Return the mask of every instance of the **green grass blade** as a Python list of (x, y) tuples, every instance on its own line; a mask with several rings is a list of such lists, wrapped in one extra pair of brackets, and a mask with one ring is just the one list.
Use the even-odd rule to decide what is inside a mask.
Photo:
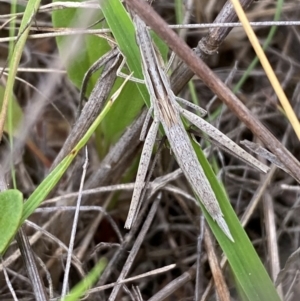
[(85, 294), (90, 287), (95, 283), (104, 270), (107, 264), (106, 259), (100, 259), (100, 260), (84, 279), (74, 287), (66, 297), (61, 300), (64, 301), (75, 301), (80, 300), (80, 297)]
[[(29, 0), (26, 7), (21, 23), (18, 33), (18, 37), (16, 42), (9, 42), (9, 56), (8, 61), (9, 67), (9, 71), (3, 98), (1, 105), (0, 122), (0, 141), (2, 138), (3, 132), (6, 121), (8, 116), (8, 124), (11, 128), (8, 130), (12, 131), (12, 106), (11, 101), (13, 98), (13, 90), (19, 64), (23, 51), (30, 29), (31, 24), (34, 16), (37, 11), (40, 4), (40, 0)], [(11, 173), (13, 185), (16, 189), (16, 185), (15, 170), (11, 161)], [(11, 25), (10, 32), (10, 36), (14, 35), (15, 24), (15, 20), (12, 20)], [(16, 10), (16, 1), (12, 1), (12, 7), (11, 11), (13, 14)], [(13, 138), (11, 134), (9, 137), (11, 147), (13, 150)]]
[[(9, 72), (7, 80), (6, 87), (3, 99), (3, 103), (1, 111), (0, 122), (0, 129), (2, 130), (5, 122), (6, 117), (6, 113), (9, 101), (13, 96), (13, 89), (18, 67), (22, 54), (28, 35), (30, 30), (30, 26), (34, 16), (38, 9), (40, 4), (40, 0), (29, 0), (26, 7), (21, 23), (18, 34), (18, 39), (16, 43), (9, 59)], [(1, 131), (0, 135), (2, 138), (2, 133)]]
[(1, 232), (0, 239), (0, 255), (3, 255), (9, 244), (12, 239), (16, 233), (20, 224), (23, 208), (23, 196), (21, 192), (13, 189), (14, 190), (7, 190), (0, 193), (0, 234)]
[[(140, 60), (140, 52), (135, 40), (135, 32), (133, 24), (127, 12), (122, 4), (119, 0), (100, 0), (100, 3), (102, 11), (107, 23), (111, 30), (120, 50), (126, 58), (126, 63), (133, 74), (134, 77), (143, 79), (143, 75)], [(149, 94), (145, 85), (133, 83), (129, 83), (125, 86), (123, 97), (108, 115), (103, 124), (108, 138), (114, 134), (110, 130), (116, 125), (123, 129), (130, 124), (140, 111), (145, 102), (148, 107), (150, 105)], [(168, 50), (164, 42), (154, 34), (153, 36), (157, 46), (162, 53), (163, 58), (167, 57)]]
[[(13, 137), (18, 135), (18, 130), (21, 122), (23, 118), (23, 113), (21, 108), (17, 100), (13, 94), (12, 93), (12, 98), (8, 100), (10, 104), (8, 112), (8, 117), (5, 121), (4, 126), (4, 131), (8, 133), (10, 137), (14, 138)], [(0, 106), (2, 107), (3, 103), (3, 99), (5, 91), (4, 87), (0, 85)], [(9, 144), (12, 145), (12, 144), (13, 143)]]
[(42, 182), (35, 190), (24, 204), (24, 209), (22, 217), (22, 222), (24, 222), (34, 211), (42, 202), (58, 182), (61, 178), (66, 170), (69, 166), (80, 150), (84, 147), (95, 130), (103, 120), (111, 108), (113, 103), (113, 102), (109, 100), (107, 104), (101, 113), (94, 122), (88, 130), (83, 137), (74, 148), (50, 174)]
[[(135, 33), (133, 25), (129, 16), (120, 1), (104, 1), (100, 1), (102, 12), (108, 25), (113, 32), (113, 36), (117, 43), (119, 48), (126, 58), (126, 63), (131, 71), (123, 70), (124, 73), (128, 74), (133, 71), (133, 76), (142, 79), (143, 75), (140, 63), (140, 55), (139, 50), (135, 42)], [(145, 103), (149, 106), (149, 95), (146, 86), (130, 82), (125, 87), (122, 97), (107, 116), (103, 123), (101, 131), (105, 132), (107, 138), (114, 142), (117, 137), (114, 133), (119, 133), (133, 121), (141, 110)], [(118, 82), (122, 82), (124, 79), (118, 79)]]
[[(68, 62), (66, 67), (68, 75), (72, 82), (80, 89), (84, 75), (93, 63), (110, 50), (110, 47), (107, 41), (102, 37), (86, 34), (88, 35), (68, 36), (61, 36), (56, 38), (57, 45), (59, 50), (59, 53), (63, 60)], [(89, 24), (95, 24), (92, 29), (101, 29), (103, 25), (103, 22), (96, 24), (96, 22), (104, 18), (100, 10), (81, 8), (66, 8), (62, 10), (56, 10), (52, 12), (52, 20), (54, 28), (74, 28), (78, 27), (78, 23), (80, 24), (83, 18), (88, 14), (89, 18)], [(69, 54), (69, 49), (66, 49), (70, 40), (80, 36), (81, 38), (80, 48), (76, 54), (76, 58), (70, 61), (68, 60)], [(97, 72), (89, 81), (88, 92), (90, 93), (99, 75)], [(82, 2), (77, 0), (76, 0), (76, 2)]]
[[(118, 102), (112, 108), (106, 117), (96, 131), (96, 145), (99, 157), (103, 158), (109, 148), (118, 138), (124, 130), (136, 117), (140, 111), (143, 104), (139, 91), (135, 83), (129, 82), (124, 89)], [(94, 35), (85, 35), (81, 37), (82, 41), (80, 50), (73, 60), (68, 60), (69, 52), (66, 46), (71, 39), (74, 39), (75, 36), (67, 37), (58, 37), (56, 39), (60, 55), (64, 61), (68, 61), (67, 67), (68, 76), (75, 85), (80, 89), (84, 75), (92, 64), (112, 48), (105, 39)], [(52, 20), (55, 27), (60, 28), (69, 28), (78, 27), (78, 24), (88, 12), (92, 17), (88, 20), (89, 24), (95, 24), (92, 29), (107, 27), (106, 22), (102, 21), (96, 25), (98, 20), (103, 20), (103, 13), (99, 10), (93, 10), (91, 15), (91, 9), (81, 8), (68, 8), (52, 12)], [(94, 74), (89, 81), (86, 97), (88, 97), (99, 76), (100, 71)], [(114, 93), (121, 85), (124, 79), (118, 78), (111, 92)], [(129, 106), (128, 99), (135, 99)]]
[[(135, 30), (131, 20), (127, 12), (122, 4), (119, 0), (100, 0), (102, 11), (109, 26), (113, 33), (114, 37), (118, 44), (119, 48), (126, 58), (126, 62), (129, 67), (131, 72), (133, 72), (133, 76), (137, 78), (143, 79), (142, 67), (140, 63), (141, 59), (139, 49), (135, 41)], [(142, 99), (149, 107), (149, 94), (145, 85), (138, 84), (138, 86), (141, 96), (139, 100), (141, 107), (142, 105)]]
[(218, 226), (212, 219), (200, 202), (199, 203), (209, 225), (220, 245), (227, 258), (236, 280), (247, 298), (252, 301), (265, 300), (280, 300), (275, 287), (243, 228), (240, 223), (232, 207), (222, 186), (218, 181), (211, 167), (197, 143), (193, 142), (194, 149), (195, 149), (199, 160), (217, 198), (225, 218), (235, 242), (233, 243), (229, 240)]

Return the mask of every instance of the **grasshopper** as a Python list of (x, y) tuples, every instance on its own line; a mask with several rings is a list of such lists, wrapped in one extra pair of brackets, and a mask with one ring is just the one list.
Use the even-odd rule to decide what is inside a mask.
[[(137, 14), (133, 14), (133, 20), (136, 31), (136, 38), (141, 54), (144, 80), (150, 95), (151, 105), (141, 133), (141, 139), (145, 141), (139, 165), (132, 199), (127, 219), (124, 227), (130, 229), (138, 211), (140, 204), (140, 196), (145, 184), (145, 178), (150, 161), (151, 155), (157, 134), (160, 123), (161, 124), (168, 139), (169, 143), (178, 163), (194, 192), (198, 197), (211, 217), (215, 221), (230, 240), (234, 241), (233, 237), (227, 224), (215, 195), (191, 144), (190, 139), (186, 131), (180, 116), (185, 118), (204, 132), (213, 140), (218, 142), (224, 148), (255, 168), (263, 172), (268, 172), (268, 167), (260, 162), (240, 147), (217, 129), (200, 117), (186, 110), (179, 105), (178, 102), (184, 103), (200, 112), (201, 116), (205, 115), (206, 111), (199, 107), (183, 99), (176, 97), (170, 87), (169, 80), (162, 67), (162, 61), (154, 47), (148, 30), (145, 23)], [(153, 114), (153, 121), (145, 139), (145, 134), (149, 121)]]

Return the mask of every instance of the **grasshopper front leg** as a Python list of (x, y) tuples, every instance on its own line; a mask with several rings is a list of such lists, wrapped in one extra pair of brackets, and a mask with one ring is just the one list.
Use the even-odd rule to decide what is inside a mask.
[(142, 191), (145, 185), (145, 179), (146, 175), (149, 165), (153, 148), (157, 134), (159, 125), (159, 120), (155, 118), (146, 137), (142, 152), (135, 183), (134, 190), (129, 210), (127, 218), (125, 224), (125, 229), (130, 229), (136, 217), (136, 215), (139, 209), (141, 200), (140, 199)]

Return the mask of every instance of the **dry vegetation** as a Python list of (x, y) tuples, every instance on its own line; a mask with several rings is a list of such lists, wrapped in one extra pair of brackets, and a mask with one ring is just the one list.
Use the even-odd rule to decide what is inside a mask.
[[(151, 179), (155, 185), (164, 185), (153, 223), (141, 238), (142, 242), (127, 278), (173, 264), (177, 266), (168, 271), (128, 283), (118, 294), (117, 300), (125, 296), (127, 301), (130, 297), (128, 290), (133, 291), (138, 287), (144, 299), (159, 300), (193, 299), (196, 285), (201, 298), (205, 291), (209, 297), (205, 300), (216, 300), (216, 291), (214, 286), (209, 290), (215, 268), (213, 254), (220, 260), (221, 252), (213, 238), (203, 228), (200, 209), (183, 195), (175, 191), (174, 187), (192, 194), (183, 176), (168, 179), (167, 175), (178, 167), (167, 146), (163, 143)], [(219, 173), (237, 215), (241, 218), (250, 204), (254, 204), (249, 220), (245, 228), (258, 253), (274, 281), (290, 255), (299, 248), (299, 216), (297, 183), (293, 178), (281, 170), (273, 168), (268, 176), (260, 176), (232, 157), (216, 149), (208, 154), (220, 168)], [(65, 73), (19, 72), (14, 91), (17, 100), (32, 125), (25, 134), (25, 144), (15, 142), (20, 147), (14, 161), (19, 188), (27, 198), (46, 175), (76, 122), (79, 92), (70, 81)], [(137, 226), (129, 236), (123, 227), (131, 197), (132, 189), (128, 189), (94, 194), (84, 197), (82, 202), (86, 209), (80, 213), (75, 243), (74, 253), (77, 257), (73, 262), (69, 279), (70, 286), (75, 285), (101, 257), (105, 256), (111, 263), (95, 287), (111, 283), (117, 280), (142, 226)], [(60, 297), (66, 257), (61, 242), (68, 246), (74, 212), (58, 210), (48, 212), (41, 210), (33, 215), (30, 220), (44, 229), (42, 233), (28, 224), (23, 227), (29, 239), (40, 233), (31, 248), (45, 267), (38, 266), (40, 275), (49, 291), (48, 276), (52, 279), (54, 297)], [(295, 157), (299, 159), (299, 142), (287, 119), (283, 116), (277, 99), (262, 68), (258, 64), (237, 94), (240, 99)], [(101, 187), (134, 181), (133, 173), (142, 144), (138, 140), (141, 121), (137, 121), (135, 128), (126, 129), (132, 132), (132, 137), (117, 146), (118, 154), (114, 145), (100, 158), (95, 137), (88, 144), (89, 161), (84, 189)], [(266, 53), (297, 115), (299, 115), (299, 58), (300, 48), (299, 27), (295, 26), (279, 27)], [(232, 90), (254, 57), (254, 53), (242, 28), (235, 28), (226, 38), (216, 53), (207, 59), (207, 64)], [(28, 39), (21, 63), (22, 68), (62, 69), (54, 38)], [(76, 198), (64, 198), (66, 194), (78, 191), (85, 157), (83, 151), (46, 201), (54, 197), (61, 197), (41, 207), (44, 208), (54, 206), (74, 206)], [(17, 244), (13, 243), (4, 258), (6, 268), (19, 300), (35, 300), (22, 259), (16, 254)], [(221, 114), (211, 122), (236, 142), (246, 139), (259, 143), (257, 139), (231, 111), (223, 105)], [(226, 1), (207, 0), (193, 6), (189, 23), (213, 22)], [(298, 300), (300, 294), (298, 264), (295, 260), (284, 276), (281, 289), (286, 300)], [(254, 1), (246, 12), (250, 21), (264, 21), (273, 19), (276, 4), (272, 1)], [(221, 103), (201, 81), (194, 77), (193, 82), (202, 107), (206, 107), (211, 114)], [(173, 1), (155, 1), (154, 6), (170, 25), (175, 23), (175, 10)], [(282, 20), (300, 20), (300, 1), (286, 1), (282, 13)], [(207, 31), (202, 30), (192, 30), (182, 33), (189, 45), (194, 48)], [(52, 27), (50, 13), (37, 14), (34, 27), (38, 26), (36, 33), (44, 33), (43, 27)], [(6, 158), (9, 144), (6, 136), (1, 145), (1, 157), (7, 180), (11, 183), (10, 170)], [(233, 300), (238, 297), (230, 270), (225, 267), (224, 275)], [(11, 300), (11, 296), (1, 271), (0, 300)], [(106, 300), (111, 293), (110, 289), (89, 295), (86, 300)], [(265, 41), (270, 27), (258, 27), (255, 31), (261, 42)], [(5, 66), (7, 55), (7, 43), (0, 43), (1, 66)], [(157, 197), (157, 192), (152, 198), (144, 202), (143, 213), (147, 212)], [(0, 2), (1, 14), (9, 13), (9, 3)], [(179, 94), (186, 99), (192, 99), (187, 85)], [(100, 206), (107, 211), (111, 219), (106, 218), (98, 211)], [(8, 36), (8, 29), (1, 28), (1, 37)], [(174, 292), (169, 295), (164, 290), (167, 284)], [(51, 91), (45, 99), (45, 89), (51, 86)], [(198, 259), (199, 280), (195, 280)], [(1, 78), (1, 86), (5, 85), (5, 74)], [(140, 225), (146, 218), (145, 214), (140, 220)], [(164, 297), (157, 295), (160, 290)], [(7, 21), (1, 18), (1, 24)], [(113, 168), (107, 169), (108, 163)], [(293, 185), (292, 189), (285, 185)]]

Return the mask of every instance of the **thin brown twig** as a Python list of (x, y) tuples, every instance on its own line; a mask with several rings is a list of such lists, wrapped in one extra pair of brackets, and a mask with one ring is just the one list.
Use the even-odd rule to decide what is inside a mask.
[(207, 228), (205, 228), (204, 235), (204, 242), (208, 257), (208, 261), (210, 265), (215, 285), (216, 289), (218, 295), (220, 300), (225, 301), (229, 301), (230, 299), (230, 294), (224, 278), (224, 276), (217, 257), (215, 248), (214, 248), (211, 236)]
[[(198, 46), (194, 50), (197, 56), (201, 58), (205, 62), (211, 55), (216, 53), (219, 47), (225, 39), (232, 29), (232, 27), (212, 27), (204, 37), (199, 41)], [(174, 71), (171, 76), (170, 80), (172, 89), (175, 94), (179, 93), (194, 75), (194, 73), (186, 63), (183, 60)], [(232, 5), (230, 0), (226, 2), (216, 18), (213, 23), (215, 24), (224, 23), (235, 22), (238, 18)], [(254, 1), (252, 0), (241, 0), (241, 6), (245, 9)]]

